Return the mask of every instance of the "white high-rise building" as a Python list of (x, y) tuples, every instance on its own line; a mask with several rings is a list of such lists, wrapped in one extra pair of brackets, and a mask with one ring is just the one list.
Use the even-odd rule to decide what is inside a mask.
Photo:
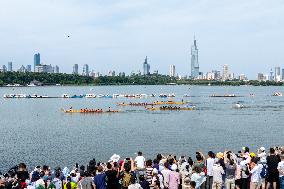
[(83, 71), (82, 75), (87, 76), (89, 76), (89, 68), (88, 64), (84, 64), (83, 67)]
[(73, 70), (72, 74), (78, 75), (79, 73), (78, 68), (78, 64), (74, 64), (73, 66)]
[(223, 73), (222, 78), (223, 80), (227, 80), (230, 79), (229, 68), (227, 64), (226, 63), (223, 67)]
[(175, 67), (175, 65), (170, 65), (169, 76), (171, 77), (175, 77), (176, 73), (174, 72), (176, 72)]
[(281, 81), (281, 78), (280, 67), (275, 67), (274, 80), (277, 82)]

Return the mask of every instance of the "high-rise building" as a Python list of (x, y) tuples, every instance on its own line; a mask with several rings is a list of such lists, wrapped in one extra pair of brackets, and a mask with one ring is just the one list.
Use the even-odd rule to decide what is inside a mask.
[(230, 78), (229, 69), (228, 65), (226, 63), (223, 67), (223, 72), (222, 79), (224, 80), (228, 80)]
[(191, 75), (192, 79), (194, 79), (198, 78), (199, 74), (199, 65), (198, 54), (198, 50), (196, 40), (194, 36), (194, 43), (191, 48)]
[(83, 67), (83, 71), (82, 75), (85, 76), (89, 76), (89, 68), (88, 64), (84, 64)]
[(284, 69), (282, 69), (282, 81), (284, 81)]
[(270, 75), (269, 80), (272, 81), (274, 80), (272, 68), (270, 71)]
[(274, 79), (277, 83), (278, 82), (281, 80), (280, 67), (275, 67)]
[(260, 81), (264, 81), (264, 74), (262, 73), (258, 73), (258, 75), (257, 80)]
[(175, 65), (170, 65), (169, 76), (171, 77), (175, 77), (176, 73), (174, 72), (176, 72), (175, 67)]
[(78, 75), (79, 74), (78, 65), (79, 64), (74, 64), (73, 66), (73, 70), (72, 74), (74, 74)]
[(29, 72), (33, 71), (32, 70), (32, 66), (31, 65), (27, 65), (26, 67), (26, 71)]
[(54, 68), (54, 73), (59, 73), (59, 66), (56, 65)]
[(148, 64), (148, 60), (147, 55), (143, 64), (143, 74), (145, 75), (149, 75), (150, 73), (150, 65)]
[(5, 72), (7, 72), (7, 68), (6, 65), (3, 65), (2, 67), (2, 71)]
[(239, 80), (244, 81), (242, 80), (247, 80), (247, 76), (246, 78), (245, 74), (240, 74), (239, 79)]
[(8, 62), (8, 70), (6, 71), (11, 72), (13, 71), (12, 65), (12, 62)]
[(221, 80), (222, 79), (221, 72), (221, 71), (216, 70), (212, 70), (212, 73), (214, 73), (214, 80)]
[(34, 55), (34, 72), (36, 70), (36, 66), (39, 66), (40, 64), (40, 54), (38, 53)]

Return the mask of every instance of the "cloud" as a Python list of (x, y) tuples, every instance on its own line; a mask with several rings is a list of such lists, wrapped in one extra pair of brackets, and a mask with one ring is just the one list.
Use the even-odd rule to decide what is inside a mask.
[(255, 79), (257, 72), (268, 72), (270, 67), (283, 64), (283, 54), (281, 50), (284, 46), (282, 34), (284, 29), (282, 20), (284, 4), (281, 0), (271, 2), (260, 0), (245, 1), (207, 0), (194, 1), (182, 0), (175, 1), (165, 0), (147, 0), (143, 1), (125, 0), (94, 1), (88, 0), (81, 1), (77, 0), (45, 0), (41, 1), (33, 0), (11, 0), (0, 2), (0, 35), (1, 39), (0, 48), (1, 54), (0, 65), (12, 60), (18, 68), (21, 64), (33, 64), (33, 53), (40, 52), (42, 56), (42, 60), (46, 63), (60, 66), (62, 71), (71, 72), (73, 63), (83, 64), (88, 63), (92, 69), (106, 73), (110, 70), (123, 71), (128, 73), (133, 70), (141, 70), (144, 57), (148, 54), (151, 68), (157, 69), (164, 74), (168, 73), (169, 65), (176, 64), (177, 72), (185, 75), (190, 73), (190, 46), (195, 32), (197, 37), (200, 54), (200, 62), (201, 70), (205, 72), (214, 69), (221, 69), (222, 64), (229, 64), (232, 70), (237, 73), (244, 73)]

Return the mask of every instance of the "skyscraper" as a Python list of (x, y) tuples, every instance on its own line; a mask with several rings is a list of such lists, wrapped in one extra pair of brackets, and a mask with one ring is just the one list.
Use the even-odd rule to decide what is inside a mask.
[(198, 54), (198, 50), (196, 40), (194, 36), (194, 43), (191, 48), (191, 75), (192, 79), (194, 79), (198, 78), (199, 74), (199, 65)]
[(284, 81), (284, 69), (282, 69), (282, 81)]
[(224, 80), (228, 80), (230, 78), (229, 69), (228, 65), (226, 63), (223, 67), (223, 72), (222, 79)]
[(54, 69), (54, 73), (59, 73), (59, 66), (56, 65)]
[(7, 69), (6, 65), (3, 65), (2, 68), (3, 72), (6, 72), (7, 70)]
[(150, 73), (150, 65), (148, 64), (148, 60), (147, 55), (143, 64), (143, 74), (145, 75), (149, 75)]
[(280, 67), (275, 67), (274, 79), (277, 83), (278, 82), (281, 80)]
[(34, 55), (34, 72), (36, 70), (36, 66), (39, 66), (40, 64), (40, 54), (38, 53)]
[(74, 64), (73, 66), (73, 70), (72, 74), (76, 74), (76, 76), (79, 72), (78, 71), (78, 64)]
[(272, 68), (270, 71), (270, 75), (269, 80), (272, 81), (273, 81), (273, 77), (274, 79), (273, 74)]
[(82, 75), (87, 76), (89, 76), (89, 68), (88, 64), (84, 64), (83, 67), (83, 71)]
[(13, 71), (12, 65), (12, 62), (8, 62), (8, 70), (6, 71), (11, 72)]
[(175, 77), (176, 73), (175, 75), (175, 65), (170, 65), (169, 76), (171, 77)]

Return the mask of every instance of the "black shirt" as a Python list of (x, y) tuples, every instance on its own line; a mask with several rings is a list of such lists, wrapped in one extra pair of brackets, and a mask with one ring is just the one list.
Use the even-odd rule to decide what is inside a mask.
[(267, 167), (268, 173), (276, 173), (278, 172), (277, 168), (278, 164), (281, 160), (279, 156), (275, 155), (271, 155), (267, 157), (267, 163), (268, 169)]

